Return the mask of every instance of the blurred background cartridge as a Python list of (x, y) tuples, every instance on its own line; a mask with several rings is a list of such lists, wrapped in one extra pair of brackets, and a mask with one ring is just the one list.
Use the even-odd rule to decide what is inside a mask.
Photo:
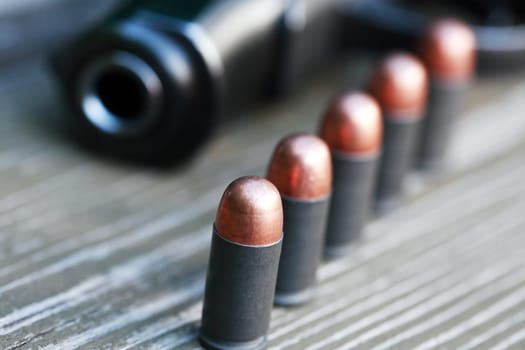
[(300, 133), (287, 136), (276, 146), (268, 168), (268, 179), (279, 189), (282, 199), (284, 227), (282, 252), (280, 258), (275, 297), (275, 304), (283, 306), (295, 306), (307, 302), (313, 297), (316, 280), (316, 273), (322, 254), (332, 181), (332, 165), (329, 149), (325, 142), (315, 135), (306, 133)]
[(378, 213), (384, 213), (395, 206), (401, 194), (403, 181), (406, 174), (410, 169), (415, 155), (418, 134), (421, 121), (424, 115), (427, 97), (428, 84), (426, 71), (421, 61), (411, 54), (400, 52), (386, 56), (374, 73), (371, 79), (370, 86), (371, 93), (377, 100), (382, 110), (383, 116), (383, 149), (377, 179), (375, 197), (375, 208)]
[(473, 74), (475, 63), (476, 42), (473, 31), (463, 22), (453, 19), (442, 19), (432, 24), (427, 30), (420, 44), (420, 55), (427, 69), (429, 77), (429, 88), (428, 103), (425, 117), (422, 122), (416, 154), (416, 167), (423, 170), (435, 170), (442, 164), (450, 139), (454, 122), (458, 119), (465, 93), (470, 84)]
[(321, 121), (320, 135), (330, 147), (333, 165), (333, 176), (332, 195), (326, 233), (324, 253), (326, 258), (334, 258), (347, 255), (353, 244), (359, 241), (364, 226), (369, 216), (378, 163), (381, 151), (382, 139), (382, 122), (380, 108), (374, 99), (366, 94), (358, 92), (352, 92), (334, 99), (329, 105)]
[(70, 113), (70, 120), (77, 137), (84, 144), (103, 153), (127, 158), (166, 163), (189, 155), (207, 138), (225, 109), (228, 114), (250, 101), (277, 92), (288, 90), (299, 76), (330, 54), (328, 49), (336, 39), (335, 1), (307, 0), (296, 1), (264, 0), (242, 1), (236, 0), (175, 2), (155, 0), (135, 3), (115, 20), (66, 47), (56, 54), (53, 61)]
[(477, 66), (482, 73), (496, 73), (511, 72), (525, 67), (525, 3), (520, 0), (455, 0), (433, 1), (405, 0), (352, 0), (341, 2), (341, 11), (344, 21), (345, 42), (347, 46), (380, 50), (393, 50), (403, 49), (415, 51), (427, 28), (438, 19), (451, 17), (458, 18), (466, 22), (474, 31), (476, 38), (476, 54), (478, 58)]

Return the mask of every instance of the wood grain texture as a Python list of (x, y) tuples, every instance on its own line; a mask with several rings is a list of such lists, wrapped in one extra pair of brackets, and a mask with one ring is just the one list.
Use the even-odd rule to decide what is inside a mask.
[[(288, 100), (275, 102), (250, 112), (222, 128), (202, 154), (183, 168), (164, 171), (137, 167), (102, 159), (71, 146), (62, 127), (62, 112), (51, 83), (38, 67), (25, 69), (22, 77), (6, 75), (0, 94), (2, 121), (0, 132), (0, 349), (198, 349), (196, 339), (213, 216), (223, 189), (232, 179), (244, 175), (263, 175), (275, 142), (292, 131), (316, 131), (319, 116), (327, 101), (337, 90), (358, 84), (368, 62), (359, 62), (346, 69), (340, 67), (308, 83)], [(323, 264), (319, 271), (318, 297), (308, 306), (290, 309), (273, 309), (269, 349), (519, 349), (525, 347), (525, 185), (525, 124), (523, 118), (525, 87), (521, 76), (480, 81), (470, 94), (468, 106), (458, 125), (445, 171), (433, 177), (414, 173), (407, 182), (407, 194), (400, 208), (387, 216), (374, 219), (367, 227), (364, 240), (349, 258)]]

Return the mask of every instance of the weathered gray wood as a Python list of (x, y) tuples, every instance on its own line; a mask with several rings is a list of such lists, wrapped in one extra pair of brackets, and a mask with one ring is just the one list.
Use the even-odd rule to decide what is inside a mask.
[(88, 0), (49, 0), (45, 1), (37, 0), (2, 0), (0, 4), (0, 26), (2, 30), (2, 44), (0, 48), (0, 66), (5, 66), (30, 57), (43, 57), (81, 33), (97, 24), (123, 4), (123, 0)]
[[(225, 186), (236, 177), (248, 174), (263, 175), (274, 144), (291, 131), (314, 131), (327, 99), (336, 91), (359, 82), (339, 69), (308, 84), (288, 100), (270, 104), (226, 125), (201, 155), (185, 167), (164, 172), (106, 161), (75, 148), (62, 136), (59, 107), (50, 84), (38, 69), (30, 68), (22, 77), (0, 88), (1, 127), (0, 136), (0, 349), (195, 349), (206, 263), (215, 207)], [(481, 81), (471, 93), (468, 106), (458, 126), (446, 171), (435, 177), (415, 175), (407, 182), (408, 193), (400, 209), (367, 225), (364, 241), (349, 258), (324, 264), (320, 267), (318, 297), (309, 305), (292, 309), (274, 308), (269, 339), (271, 349), (345, 349), (516, 348), (525, 347), (525, 185), (525, 123), (523, 119), (525, 88), (522, 75), (498, 80)], [(363, 77), (365, 61), (353, 67)]]

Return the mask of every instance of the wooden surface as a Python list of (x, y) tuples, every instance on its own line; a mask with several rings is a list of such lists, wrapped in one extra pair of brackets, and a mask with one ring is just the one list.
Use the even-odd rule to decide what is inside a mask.
[(34, 56), (44, 57), (74, 38), (80, 33), (100, 22), (122, 4), (125, 0), (1, 0), (0, 5), (0, 26), (1, 30), (0, 49), (0, 67)]
[[(115, 163), (76, 149), (63, 135), (60, 108), (49, 82), (37, 66), (4, 75), (0, 95), (1, 122), (0, 134), (0, 349), (195, 349), (212, 221), (218, 200), (225, 186), (234, 178), (248, 174), (264, 175), (265, 165), (277, 140), (291, 131), (313, 131), (328, 97), (344, 86), (356, 86), (366, 71), (366, 63), (359, 68), (338, 70), (308, 83), (290, 98), (258, 109), (224, 127), (199, 157), (181, 169), (161, 171)], [(272, 349), (521, 349), (525, 348), (525, 126), (525, 73), (479, 81), (468, 96), (467, 108), (459, 121), (446, 170), (438, 176), (413, 175), (407, 182), (407, 194), (400, 209), (382, 218), (373, 220), (366, 230), (364, 241), (349, 258), (321, 265), (317, 299), (307, 306), (291, 309), (275, 308), (268, 343)]]

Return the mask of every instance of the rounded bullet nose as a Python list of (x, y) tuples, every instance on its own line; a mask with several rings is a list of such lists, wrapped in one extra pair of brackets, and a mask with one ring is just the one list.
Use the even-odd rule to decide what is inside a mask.
[(350, 93), (336, 99), (330, 103), (322, 119), (320, 132), (321, 136), (332, 149), (348, 155), (362, 155), (375, 154), (380, 151), (382, 142), (382, 131), (383, 131), (380, 108), (376, 101), (369, 95), (362, 93)]
[(426, 102), (428, 86), (426, 70), (422, 63), (417, 58), (410, 54), (404, 53), (395, 53), (386, 57), (374, 73), (371, 80), (370, 87), (371, 94), (376, 98), (384, 113), (391, 117), (408, 118), (419, 118), (423, 111)]
[(421, 55), (431, 76), (447, 80), (465, 80), (470, 78), (473, 72), (475, 64), (476, 48), (476, 41), (474, 32), (469, 26), (461, 21), (454, 19), (443, 19), (436, 22), (429, 27), (421, 43)]
[(218, 234), (231, 242), (251, 246), (269, 245), (278, 242), (282, 238), (283, 226), (283, 213), (281, 199), (279, 192), (273, 184), (264, 178), (253, 176), (246, 176), (233, 181), (226, 189), (222, 197), (216, 214), (215, 227)]
[(268, 178), (278, 189), (282, 195), (293, 198), (300, 199), (316, 199), (325, 197), (331, 192), (332, 172), (332, 168), (330, 150), (324, 141), (315, 135), (306, 133), (300, 133), (291, 135), (283, 139), (277, 146), (274, 151), (268, 170)]

